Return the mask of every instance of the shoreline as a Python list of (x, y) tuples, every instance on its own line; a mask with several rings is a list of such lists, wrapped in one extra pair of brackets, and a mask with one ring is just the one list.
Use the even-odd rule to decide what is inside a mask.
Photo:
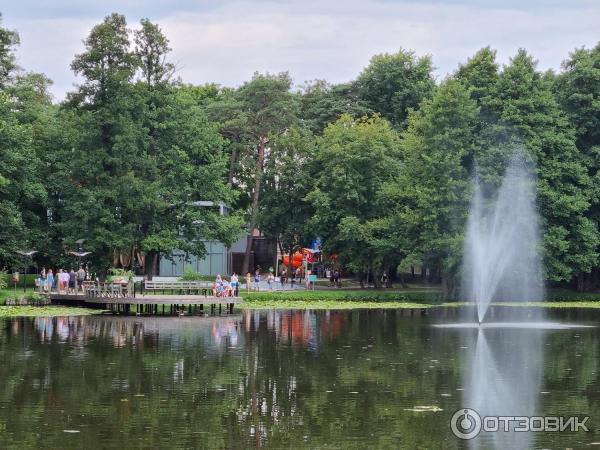
[[(242, 302), (235, 307), (239, 310), (265, 310), (269, 309), (286, 310), (342, 310), (365, 309), (419, 309), (450, 308), (474, 306), (472, 302), (448, 301), (443, 298), (440, 292), (407, 289), (393, 292), (388, 291), (338, 290), (253, 292), (247, 293), (241, 292)], [(491, 306), (500, 307), (562, 309), (600, 309), (600, 295), (560, 291), (555, 291), (547, 301), (521, 302), (493, 302)], [(38, 306), (38, 305), (7, 306), (3, 303), (12, 293), (4, 290), (0, 299), (0, 318), (23, 317), (45, 317), (91, 315), (101, 314), (106, 311), (91, 308), (53, 305)]]

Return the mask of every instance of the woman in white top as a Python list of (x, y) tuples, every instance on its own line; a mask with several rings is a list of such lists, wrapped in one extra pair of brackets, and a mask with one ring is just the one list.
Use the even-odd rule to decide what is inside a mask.
[(231, 278), (230, 282), (234, 297), (238, 295), (239, 283), (239, 279), (237, 273), (234, 272), (231, 277)]

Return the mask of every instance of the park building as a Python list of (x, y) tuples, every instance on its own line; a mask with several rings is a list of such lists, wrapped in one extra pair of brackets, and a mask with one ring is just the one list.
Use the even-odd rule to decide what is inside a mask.
[[(181, 251), (174, 251), (170, 254), (161, 254), (159, 264), (159, 277), (179, 277), (183, 275), (186, 269), (190, 268), (197, 273), (204, 275), (230, 274), (234, 272), (241, 273), (245, 253), (249, 239), (249, 235), (243, 235), (229, 247), (220, 241), (208, 240), (203, 241), (207, 251), (204, 257), (200, 258), (194, 255), (190, 255), (186, 258), (185, 253)], [(275, 240), (264, 236), (259, 230), (255, 229), (253, 235), (249, 267), (253, 268), (257, 265), (268, 267), (274, 264), (277, 252)], [(218, 206), (220, 215), (225, 215), (229, 214), (229, 208), (223, 203), (216, 204), (211, 201), (198, 201), (194, 202), (197, 206), (210, 208)]]

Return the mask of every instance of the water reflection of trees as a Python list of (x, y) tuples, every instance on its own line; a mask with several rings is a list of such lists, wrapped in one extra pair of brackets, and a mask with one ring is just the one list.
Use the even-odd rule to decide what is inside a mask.
[[(0, 435), (1, 447), (32, 448), (39, 441), (32, 429), (42, 429), (48, 446), (67, 448), (94, 448), (119, 441), (122, 448), (159, 447), (221, 448), (226, 447), (280, 447), (311, 448), (338, 443), (339, 447), (440, 448), (459, 448), (459, 443), (449, 434), (448, 419), (460, 403), (460, 394), (454, 390), (463, 386), (459, 338), (454, 334), (425, 326), (418, 313), (410, 318), (397, 311), (350, 311), (324, 312), (271, 311), (247, 312), (240, 316), (182, 318), (90, 317), (48, 321), (22, 320), (9, 321), (0, 333), (0, 405), (10, 405), (11, 411), (0, 409), (0, 422), (14, 432)], [(549, 350), (573, 348), (573, 334), (559, 333), (550, 335), (545, 376), (548, 390), (561, 391), (557, 398), (569, 405), (584, 407), (592, 414), (599, 413), (597, 392), (598, 338), (595, 332), (582, 330), (577, 352)], [(419, 405), (437, 405), (445, 411), (437, 413), (417, 413), (407, 410)], [(65, 441), (62, 429), (76, 429), (82, 431)], [(562, 386), (580, 386), (569, 393), (562, 393)], [(549, 396), (544, 407), (553, 407)]]

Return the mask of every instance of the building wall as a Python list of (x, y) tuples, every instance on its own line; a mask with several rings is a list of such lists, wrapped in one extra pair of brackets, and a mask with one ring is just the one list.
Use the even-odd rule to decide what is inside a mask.
[(200, 259), (191, 254), (186, 262), (185, 256), (182, 252), (174, 251), (170, 258), (161, 255), (159, 269), (159, 276), (181, 276), (187, 267), (192, 267), (193, 270), (203, 275), (228, 274), (229, 258), (229, 252), (225, 245), (217, 241), (205, 241), (207, 252), (204, 258)]

